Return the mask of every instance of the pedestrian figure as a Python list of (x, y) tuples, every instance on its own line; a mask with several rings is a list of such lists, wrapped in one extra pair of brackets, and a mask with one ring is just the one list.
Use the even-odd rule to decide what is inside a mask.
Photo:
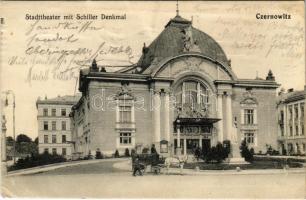
[(135, 162), (133, 164), (133, 176), (136, 176), (137, 170), (140, 176), (141, 175), (142, 176), (143, 175), (141, 171), (142, 168), (143, 170), (143, 166), (140, 162), (138, 157), (136, 157)]
[(151, 154), (157, 154), (157, 152), (154, 144), (152, 144), (151, 149)]

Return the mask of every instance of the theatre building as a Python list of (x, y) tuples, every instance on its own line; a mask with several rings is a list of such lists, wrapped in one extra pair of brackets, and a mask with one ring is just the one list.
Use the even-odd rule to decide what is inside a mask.
[(93, 154), (98, 148), (105, 154), (113, 154), (117, 148), (121, 154), (126, 148), (132, 149), (140, 146), (149, 148), (154, 143), (159, 152), (175, 154), (177, 147), (181, 154), (190, 154), (195, 147), (207, 148), (225, 140), (238, 145), (245, 138), (250, 147), (254, 148), (256, 152), (260, 150), (265, 151), (267, 143), (276, 149), (277, 138), (276, 93), (277, 84), (271, 71), (267, 72), (266, 79), (239, 79), (232, 70), (230, 61), (221, 47), (212, 37), (192, 26), (192, 22), (177, 15), (167, 23), (164, 29), (150, 45), (143, 45), (142, 55), (137, 63), (115, 72), (106, 72), (104, 67), (98, 65), (94, 60), (91, 67), (80, 70), (79, 87), (82, 97), (72, 110), (73, 139), (75, 143), (74, 152), (83, 156), (88, 155), (89, 151)]

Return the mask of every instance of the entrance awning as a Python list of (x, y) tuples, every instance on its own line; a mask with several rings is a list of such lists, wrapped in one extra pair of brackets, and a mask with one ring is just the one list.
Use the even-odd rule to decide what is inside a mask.
[(214, 118), (178, 118), (174, 121), (174, 125), (212, 125), (212, 124), (217, 122), (221, 120), (222, 119)]

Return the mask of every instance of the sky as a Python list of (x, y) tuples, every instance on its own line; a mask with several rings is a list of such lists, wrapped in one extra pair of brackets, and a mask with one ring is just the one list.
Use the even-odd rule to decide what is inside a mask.
[[(23, 133), (35, 138), (38, 134), (36, 101), (38, 97), (46, 97), (51, 98), (61, 95), (73, 95), (77, 90), (77, 81), (80, 68), (88, 66), (95, 56), (99, 65), (114, 66), (129, 65), (138, 61), (144, 42), (148, 46), (164, 28), (168, 21), (176, 15), (176, 1), (159, 2), (104, 2), (57, 2), (51, 2), (1, 2), (0, 13), (5, 19), (5, 24), (1, 26), (0, 34), (1, 40), (0, 58), (1, 80), (1, 91), (12, 90), (16, 97), (16, 135)], [(194, 27), (199, 29), (211, 36), (219, 43), (232, 63), (232, 69), (238, 78), (253, 78), (257, 77), (265, 78), (270, 68), (281, 86), (286, 89), (302, 90), (305, 84), (305, 48), (304, 5), (303, 1), (289, 2), (282, 1), (278, 2), (211, 2), (179, 2), (179, 14), (184, 18), (192, 20)], [(2, 107), (7, 119), (7, 135), (12, 135), (12, 106)], [(28, 16), (43, 15), (59, 15), (61, 20), (31, 20), (25, 18)], [(101, 14), (110, 15), (126, 15), (126, 20), (101, 20)], [(290, 19), (257, 19), (264, 15), (279, 15), (286, 16), (290, 15)], [(77, 15), (89, 18), (96, 15), (97, 20), (85, 19), (77, 19)], [(119, 69), (118, 66), (106, 69), (112, 71)], [(6, 99), (2, 92), (1, 99)], [(72, 14), (73, 19), (67, 17)], [(11, 96), (8, 101), (12, 102)]]

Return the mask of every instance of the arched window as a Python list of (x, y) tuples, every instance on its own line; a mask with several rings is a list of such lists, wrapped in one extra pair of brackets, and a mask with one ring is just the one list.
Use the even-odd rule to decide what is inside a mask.
[(175, 92), (176, 96), (176, 105), (183, 108), (184, 106), (188, 106), (189, 107), (193, 110), (200, 107), (202, 109), (208, 109), (210, 103), (209, 100), (209, 93), (207, 87), (200, 82), (198, 81), (192, 80), (188, 80), (183, 82), (177, 87)]

